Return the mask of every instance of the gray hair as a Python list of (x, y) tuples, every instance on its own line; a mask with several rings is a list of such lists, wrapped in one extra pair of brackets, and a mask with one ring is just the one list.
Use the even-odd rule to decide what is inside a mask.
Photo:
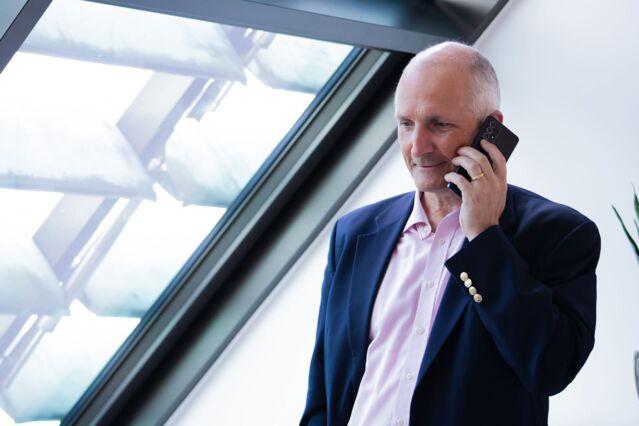
[(474, 48), (472, 48), (472, 52), (469, 63), (470, 74), (473, 81), (473, 93), (471, 99), (471, 110), (479, 117), (483, 118), (498, 110), (500, 106), (500, 93), (499, 84), (496, 73), (492, 65), (484, 55)]
[(474, 115), (482, 119), (499, 109), (500, 105), (500, 93), (499, 84), (495, 70), (487, 58), (474, 47), (458, 42), (448, 41), (431, 46), (417, 54), (411, 62), (419, 58), (424, 57), (443, 50), (452, 53), (456, 51), (461, 53), (462, 61), (466, 63), (472, 80), (473, 93), (469, 102), (469, 106)]

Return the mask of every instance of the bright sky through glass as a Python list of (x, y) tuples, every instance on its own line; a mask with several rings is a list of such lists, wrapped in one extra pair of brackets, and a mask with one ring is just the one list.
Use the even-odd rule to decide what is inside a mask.
[(0, 76), (0, 236), (0, 377), (0, 425), (57, 425), (203, 242), (230, 206), (350, 52), (352, 47), (76, 0), (55, 0)]

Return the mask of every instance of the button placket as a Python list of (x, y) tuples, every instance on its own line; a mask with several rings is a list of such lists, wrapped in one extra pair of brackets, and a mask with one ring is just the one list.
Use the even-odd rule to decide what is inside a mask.
[[(418, 282), (419, 292), (417, 303), (413, 312), (412, 338), (407, 339), (405, 348), (399, 361), (398, 369), (393, 376), (397, 392), (392, 402), (390, 417), (384, 420), (391, 424), (408, 425), (408, 420), (405, 416), (410, 411), (410, 401), (416, 385), (423, 355), (427, 349), (429, 333), (449, 276), (445, 266), (445, 260), (452, 255), (449, 250), (458, 249), (463, 244), (463, 240), (457, 215), (446, 218), (437, 231), (432, 232), (426, 228), (417, 227), (419, 237), (426, 246), (428, 255), (424, 259), (424, 268)], [(455, 231), (451, 232), (451, 226), (455, 226)]]
[[(419, 369), (421, 361), (420, 354), (423, 354), (426, 345), (427, 329), (425, 326), (415, 324), (416, 336), (408, 344), (408, 352), (402, 373), (399, 377), (399, 387), (398, 398), (395, 403), (395, 407), (394, 414), (399, 415), (407, 410), (408, 407), (399, 408), (410, 400), (416, 383), (416, 373)], [(441, 263), (443, 266), (442, 251), (442, 246), (436, 244), (435, 236), (431, 234), (423, 241), (428, 245), (428, 239), (432, 237), (429, 256), (426, 260), (424, 267), (424, 273), (417, 307), (415, 315), (415, 321), (419, 324), (431, 324), (433, 311), (430, 309), (424, 309), (428, 306), (434, 306), (436, 295), (437, 282), (435, 277), (441, 275), (440, 271), (433, 272), (430, 265)]]

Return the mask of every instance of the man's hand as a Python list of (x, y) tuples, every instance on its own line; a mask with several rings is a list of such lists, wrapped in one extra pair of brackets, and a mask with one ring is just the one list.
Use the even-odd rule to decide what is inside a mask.
[(497, 224), (505, 206), (507, 189), (506, 176), (506, 159), (495, 145), (485, 140), (481, 140), (481, 146), (489, 155), (492, 161), (493, 167), (487, 157), (477, 150), (468, 146), (461, 147), (457, 152), (458, 156), (452, 159), (452, 163), (465, 169), (473, 179), (470, 183), (465, 177), (453, 172), (446, 174), (444, 178), (447, 182), (451, 182), (458, 186), (462, 193), (462, 202), (460, 214), (460, 225), (466, 237), (471, 241), (489, 227)]

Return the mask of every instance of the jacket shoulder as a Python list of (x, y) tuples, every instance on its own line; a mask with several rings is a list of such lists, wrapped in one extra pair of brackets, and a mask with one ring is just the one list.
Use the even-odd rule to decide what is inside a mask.
[(595, 224), (589, 218), (573, 208), (551, 200), (529, 190), (512, 185), (509, 185), (509, 194), (512, 198), (515, 216), (518, 218), (520, 223), (531, 223), (545, 228), (549, 227), (557, 227), (574, 228), (589, 223)]

